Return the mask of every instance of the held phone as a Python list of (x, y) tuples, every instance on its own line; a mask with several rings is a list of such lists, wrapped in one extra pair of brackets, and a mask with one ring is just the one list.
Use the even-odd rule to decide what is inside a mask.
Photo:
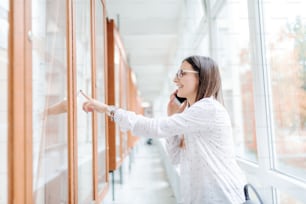
[(186, 99), (187, 98), (180, 97), (176, 95), (178, 94), (175, 94), (176, 99), (181, 103), (183, 103)]

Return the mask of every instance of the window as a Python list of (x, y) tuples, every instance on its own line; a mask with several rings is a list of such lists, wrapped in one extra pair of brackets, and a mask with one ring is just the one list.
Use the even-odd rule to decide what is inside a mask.
[[(209, 9), (213, 9), (217, 2), (222, 0), (209, 0), (208, 1), (210, 1), (210, 4), (211, 8)], [(207, 0), (204, 0), (206, 1), (207, 1)]]
[(184, 6), (186, 10), (185, 17), (184, 15), (184, 20), (187, 21), (187, 25), (193, 25), (189, 27), (190, 31), (191, 32), (195, 32), (196, 30), (200, 25), (202, 18), (205, 18), (204, 8), (204, 4), (202, 0), (193, 0), (191, 1), (186, 1)]
[(203, 53), (204, 56), (209, 56), (209, 46), (208, 35), (204, 35), (206, 36), (203, 36), (197, 48), (197, 53)]
[(278, 203), (281, 204), (302, 204), (302, 202), (297, 200), (297, 199), (290, 195), (281, 191), (278, 191)]
[[(104, 32), (105, 34), (105, 25), (103, 9), (101, 1), (97, 0), (96, 3), (96, 81), (97, 87), (96, 91), (97, 93), (97, 99), (102, 102), (106, 102), (105, 97), (106, 93), (105, 92), (105, 66), (104, 62), (105, 52), (104, 47), (105, 43), (104, 41), (105, 37)], [(97, 136), (98, 140), (98, 191), (101, 192), (107, 181), (106, 180), (107, 174), (108, 174), (106, 166), (106, 160), (107, 162), (106, 155), (107, 157), (106, 150), (105, 129), (106, 129), (105, 125), (106, 123), (104, 114), (97, 114), (97, 124), (98, 132)]]
[[(93, 148), (92, 139), (93, 135), (92, 126), (92, 114), (85, 113), (82, 109), (82, 104), (87, 100), (83, 97), (79, 96), (77, 102), (77, 130), (78, 152), (78, 203), (90, 203), (93, 198)], [(76, 21), (76, 64), (77, 90), (83, 90), (87, 95), (92, 96), (92, 79), (91, 66), (92, 68), (91, 59), (91, 29), (90, 24), (91, 20), (90, 7), (90, 1), (86, 0), (80, 0), (76, 2), (76, 15), (75, 13)]]
[(255, 123), (254, 104), (253, 71), (250, 62), (249, 33), (247, 1), (241, 0), (236, 1), (230, 1), (226, 2), (216, 19), (216, 38), (212, 38), (216, 44), (216, 46), (212, 48), (215, 49), (217, 54), (217, 61), (220, 68), (222, 80), (224, 102), (226, 108), (229, 112), (231, 118), (233, 129), (233, 134), (235, 141), (237, 154), (243, 158), (255, 162), (257, 161), (257, 149)]
[(33, 95), (32, 102), (33, 118), (32, 122), (33, 130), (33, 192), (35, 203), (64, 203), (68, 202), (68, 176), (67, 123), (66, 97), (67, 97), (67, 74), (66, 35), (66, 2), (59, 0), (50, 1), (44, 0), (34, 0), (32, 3), (32, 80)]
[(273, 140), (273, 145), (276, 159), (275, 168), (280, 171), (306, 180), (306, 117), (306, 58), (306, 15), (305, 13), (306, 1), (297, 1), (287, 0), (285, 1), (263, 1), (265, 40), (265, 46), (267, 53), (267, 63), (270, 74), (273, 118), (272, 122), (274, 135)]

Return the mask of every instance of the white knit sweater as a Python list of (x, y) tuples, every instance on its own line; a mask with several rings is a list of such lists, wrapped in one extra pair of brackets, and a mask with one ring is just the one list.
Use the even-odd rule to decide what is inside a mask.
[[(243, 187), (246, 182), (244, 175), (238, 166), (235, 159), (234, 146), (232, 138), (232, 131), (230, 119), (226, 110), (219, 102), (210, 97), (201, 99), (185, 110), (184, 112), (167, 117), (155, 118), (148, 118), (119, 108), (115, 113), (114, 119), (122, 131), (132, 130), (133, 134), (139, 136), (155, 138), (160, 137), (166, 137), (167, 141), (167, 149), (173, 163), (180, 164), (181, 180), (181, 190), (185, 204), (241, 204), (243, 201)], [(181, 136), (184, 135), (185, 141), (185, 148), (180, 148), (179, 145)]]

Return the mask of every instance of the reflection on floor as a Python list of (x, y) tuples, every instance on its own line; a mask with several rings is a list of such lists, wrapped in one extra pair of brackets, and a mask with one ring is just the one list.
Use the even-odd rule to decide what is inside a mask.
[[(119, 178), (119, 174), (115, 174), (115, 195), (115, 199), (116, 200), (112, 201), (112, 187), (111, 185), (107, 196), (103, 203), (104, 204), (175, 204), (176, 202), (173, 192), (169, 184), (158, 149), (157, 144), (153, 141), (152, 145), (148, 145), (145, 141), (140, 141), (134, 153), (134, 158), (129, 172), (128, 167), (123, 169), (123, 184), (120, 184)], [(111, 180), (111, 174), (110, 177)]]

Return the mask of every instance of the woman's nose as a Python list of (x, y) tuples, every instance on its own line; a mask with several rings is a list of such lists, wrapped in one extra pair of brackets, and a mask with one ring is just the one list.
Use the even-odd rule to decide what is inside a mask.
[(176, 74), (173, 79), (173, 82), (178, 82), (178, 78)]

